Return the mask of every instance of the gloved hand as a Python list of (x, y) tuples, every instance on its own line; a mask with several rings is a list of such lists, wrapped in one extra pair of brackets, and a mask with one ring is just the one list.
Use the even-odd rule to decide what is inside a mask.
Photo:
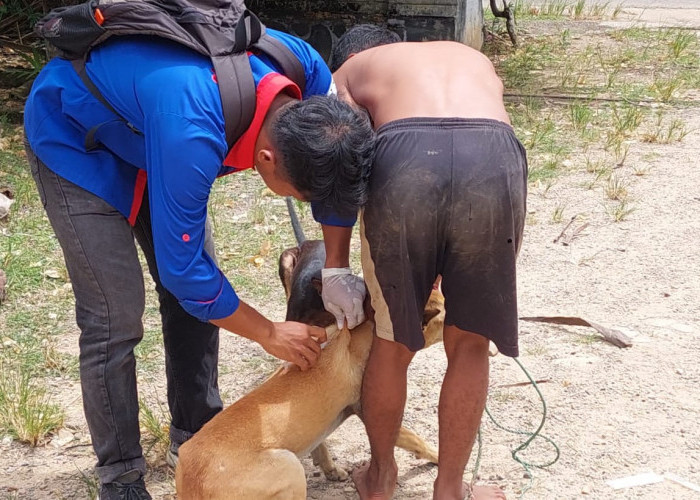
[(325, 308), (335, 316), (338, 328), (342, 328), (346, 318), (348, 328), (352, 329), (364, 321), (365, 317), (363, 307), (366, 290), (364, 282), (360, 277), (352, 274), (350, 268), (323, 268), (322, 273), (322, 297)]

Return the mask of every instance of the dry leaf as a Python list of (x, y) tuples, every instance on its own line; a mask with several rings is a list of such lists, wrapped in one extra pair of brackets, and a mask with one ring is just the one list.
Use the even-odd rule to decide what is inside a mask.
[(265, 262), (265, 259), (259, 255), (256, 256), (249, 259), (249, 262), (253, 264), (257, 267), (261, 267)]

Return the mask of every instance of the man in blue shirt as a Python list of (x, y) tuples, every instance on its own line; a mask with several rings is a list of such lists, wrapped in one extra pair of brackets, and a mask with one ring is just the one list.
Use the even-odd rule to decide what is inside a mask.
[[(267, 30), (295, 53), (305, 70), (306, 84), (303, 94), (265, 55), (249, 55), (257, 90), (255, 115), (249, 128), (230, 150), (227, 146), (217, 78), (209, 59), (171, 41), (150, 37), (132, 36), (116, 37), (93, 49), (86, 64), (87, 74), (113, 108), (142, 134), (134, 133), (87, 90), (68, 60), (53, 59), (35, 81), (24, 111), (28, 159), (46, 211), (62, 248), (76, 298), (76, 318), (80, 331), (80, 370), (84, 408), (94, 447), (101, 486), (100, 498), (150, 498), (143, 481), (145, 463), (139, 440), (138, 405), (133, 348), (143, 337), (144, 285), (133, 237), (143, 250), (159, 296), (163, 325), (169, 405), (172, 417), (170, 461), (175, 462), (177, 448), (222, 408), (217, 382), (218, 332), (219, 326), (257, 342), (269, 353), (307, 369), (315, 364), (326, 332), (322, 329), (292, 322), (273, 323), (241, 300), (218, 267), (207, 222), (207, 203), (213, 181), (219, 176), (255, 167), (272, 192), (312, 202), (315, 216), (329, 233), (354, 224), (356, 211), (363, 200), (373, 148), (373, 133), (366, 117), (332, 96), (332, 76), (319, 54), (303, 41), (279, 32)], [(285, 125), (302, 115), (312, 119), (305, 137), (309, 145), (327, 145), (325, 167), (309, 171), (283, 141)], [(341, 278), (328, 283), (330, 289), (361, 283), (355, 277), (335, 269)], [(102, 147), (89, 151), (84, 148), (86, 133), (99, 124), (94, 139)], [(335, 121), (332, 127), (314, 127), (313, 118), (320, 108), (319, 122)], [(340, 310), (352, 311), (352, 295), (334, 294), (351, 303)], [(360, 319), (347, 317), (350, 324)]]

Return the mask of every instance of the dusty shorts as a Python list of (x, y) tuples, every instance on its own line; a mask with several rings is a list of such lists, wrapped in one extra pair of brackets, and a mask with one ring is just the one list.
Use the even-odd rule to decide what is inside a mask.
[(400, 342), (413, 351), (423, 348), (422, 322), (423, 310), (437, 276), (442, 274), (442, 289), (445, 296), (446, 324), (487, 337), (507, 356), (518, 357), (518, 325), (516, 283), (516, 260), (521, 243), (525, 214), (527, 182), (526, 153), (509, 125), (490, 119), (412, 118), (387, 123), (378, 129), (377, 154), (370, 181), (368, 201), (361, 216), (362, 262), (364, 278), (371, 296), (378, 337)]

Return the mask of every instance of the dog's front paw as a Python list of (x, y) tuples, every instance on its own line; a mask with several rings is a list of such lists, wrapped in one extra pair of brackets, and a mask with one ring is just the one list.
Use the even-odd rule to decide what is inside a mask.
[(335, 466), (328, 470), (324, 470), (325, 477), (330, 481), (346, 481), (349, 477), (349, 473), (342, 468)]

